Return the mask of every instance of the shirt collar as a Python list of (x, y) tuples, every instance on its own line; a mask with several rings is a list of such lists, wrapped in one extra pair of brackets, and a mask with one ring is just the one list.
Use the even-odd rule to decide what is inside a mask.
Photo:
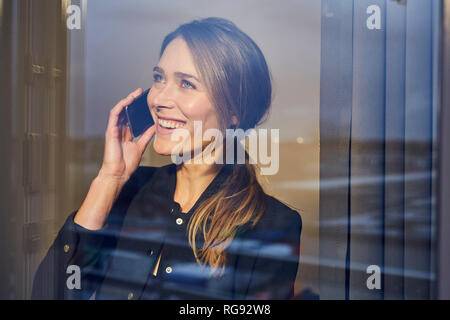
[[(160, 196), (167, 199), (167, 202), (170, 206), (170, 210), (177, 214), (185, 214), (181, 212), (181, 208), (179, 204), (173, 200), (177, 179), (176, 174), (177, 168), (176, 164), (172, 163), (171, 164), (158, 168), (154, 176), (154, 182), (152, 186), (152, 192), (156, 193)], [(187, 214), (188, 215), (192, 214), (202, 202), (222, 189), (228, 181), (228, 179), (231, 175), (233, 171), (233, 165), (229, 164), (224, 164), (219, 172), (201, 195), (194, 205)]]

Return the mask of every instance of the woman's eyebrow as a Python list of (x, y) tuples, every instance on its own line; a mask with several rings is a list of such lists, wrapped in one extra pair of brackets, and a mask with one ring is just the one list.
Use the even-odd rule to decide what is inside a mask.
[(163, 69), (157, 66), (156, 65), (153, 69), (153, 72), (158, 72), (164, 74), (165, 73)]
[[(201, 81), (196, 77), (192, 75), (186, 73), (180, 72), (174, 72), (174, 75), (178, 78), (192, 78), (198, 82), (201, 83)], [(154, 72), (158, 72), (162, 74), (165, 74), (164, 70), (160, 67), (159, 66), (155, 66), (153, 69)]]
[(174, 72), (174, 75), (179, 78), (192, 78), (198, 82), (201, 83), (198, 78), (192, 75), (181, 72)]

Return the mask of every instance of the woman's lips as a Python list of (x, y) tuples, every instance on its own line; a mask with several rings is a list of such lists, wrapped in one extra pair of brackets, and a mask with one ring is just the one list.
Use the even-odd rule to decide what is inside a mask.
[(165, 117), (158, 115), (156, 115), (158, 119), (169, 121), (177, 122), (180, 123), (185, 124), (186, 122), (186, 121), (173, 118)]
[(186, 123), (185, 121), (169, 118), (161, 117), (157, 116), (157, 131), (158, 133), (163, 135), (167, 134), (171, 134), (175, 129), (182, 128)]

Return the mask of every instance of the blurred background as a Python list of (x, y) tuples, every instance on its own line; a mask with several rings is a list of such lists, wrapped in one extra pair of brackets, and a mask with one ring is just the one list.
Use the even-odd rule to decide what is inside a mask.
[[(101, 165), (108, 111), (121, 99), (138, 87), (149, 88), (152, 82), (152, 67), (157, 64), (160, 45), (165, 35), (181, 24), (193, 19), (214, 16), (230, 19), (261, 47), (273, 76), (274, 98), (269, 119), (260, 128), (279, 128), (280, 165), (277, 175), (260, 177), (266, 192), (294, 207), (302, 216), (301, 258), (295, 288), (298, 299), (399, 299), (436, 298), (437, 260), (437, 166), (441, 85), (441, 37), (443, 2), (438, 0), (337, 0), (237, 1), (227, 2), (196, 0), (182, 2), (131, 0), (77, 0), (18, 1), (0, 0), (1, 55), (1, 149), (0, 168), (3, 179), (1, 190), (0, 297), (6, 299), (24, 299), (30, 296), (34, 272), (67, 216), (80, 206)], [(368, 265), (379, 265), (383, 273), (381, 290), (368, 290), (366, 282)], [(140, 165), (160, 166), (170, 163), (170, 159), (155, 154), (150, 144)], [(71, 4), (80, 7), (80, 29), (69, 29), (66, 23), (71, 14), (66, 11)]]

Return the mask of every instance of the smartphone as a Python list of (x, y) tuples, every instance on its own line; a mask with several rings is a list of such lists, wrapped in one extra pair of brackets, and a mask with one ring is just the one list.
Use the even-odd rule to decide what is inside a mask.
[(124, 108), (121, 112), (119, 116), (119, 125), (126, 125), (130, 127), (132, 134), (134, 138), (138, 137), (150, 127), (155, 123), (149, 109), (147, 102), (147, 97), (150, 90), (151, 89), (147, 89), (138, 97), (134, 99), (132, 103)]

